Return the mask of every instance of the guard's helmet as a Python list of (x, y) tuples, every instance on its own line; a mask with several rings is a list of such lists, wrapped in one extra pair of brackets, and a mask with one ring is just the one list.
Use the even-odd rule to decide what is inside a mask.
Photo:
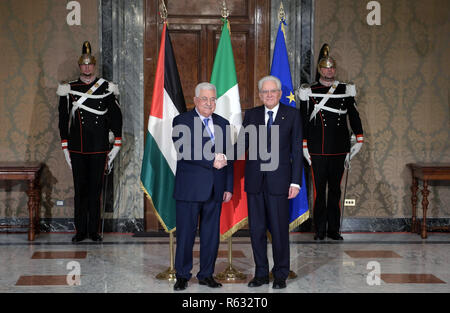
[(329, 53), (330, 49), (329, 45), (325, 43), (322, 47), (319, 54), (317, 70), (317, 75), (316, 80), (317, 82), (321, 74), (320, 71), (323, 68), (336, 68), (336, 63), (335, 59), (331, 57)]
[(96, 60), (94, 56), (92, 55), (91, 54), (91, 46), (88, 40), (83, 43), (82, 50), (82, 54), (79, 59), (78, 64), (81, 65), (83, 64), (87, 65), (91, 64), (95, 65), (96, 64)]

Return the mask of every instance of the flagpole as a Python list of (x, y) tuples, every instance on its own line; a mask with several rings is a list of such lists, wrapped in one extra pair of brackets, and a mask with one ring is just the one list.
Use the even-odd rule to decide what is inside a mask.
[[(176, 279), (176, 271), (174, 267), (174, 240), (173, 231), (169, 233), (169, 243), (170, 267), (166, 270), (156, 275), (157, 280), (162, 280), (175, 281)], [(160, 15), (163, 24), (167, 22), (168, 13), (165, 5), (164, 0), (161, 0), (160, 9)]]
[[(286, 15), (282, 1), (281, 0), (278, 15), (278, 16), (280, 23), (284, 23), (286, 19)], [(288, 277), (288, 279), (293, 279), (297, 278), (297, 275), (294, 271), (290, 270)], [(273, 274), (271, 271), (269, 274), (269, 279), (272, 280), (273, 280)], [(284, 29), (282, 24), (282, 29), (284, 34)], [(284, 36), (286, 36), (285, 33)], [(285, 38), (284, 38), (285, 40), (287, 39)]]
[(176, 279), (176, 272), (174, 268), (174, 245), (173, 240), (174, 242), (173, 232), (171, 232), (170, 235), (170, 240), (169, 244), (170, 250), (170, 267), (166, 270), (155, 276), (159, 280), (164, 280), (175, 281)]
[(226, 269), (222, 272), (216, 275), (215, 277), (217, 280), (226, 281), (231, 281), (246, 280), (248, 276), (244, 274), (239, 271), (235, 268), (233, 267), (232, 262), (232, 237), (231, 235), (228, 239), (228, 264)]
[[(231, 281), (246, 280), (247, 276), (239, 271), (233, 267), (232, 262), (232, 232), (228, 239), (228, 264), (226, 269), (222, 272), (216, 275), (216, 279), (223, 281)], [(224, 0), (222, 2), (221, 15), (224, 21), (226, 21), (230, 14), (230, 10), (227, 8), (226, 1)], [(227, 24), (228, 28), (230, 32), (229, 23)], [(231, 31), (230, 34), (231, 36)]]

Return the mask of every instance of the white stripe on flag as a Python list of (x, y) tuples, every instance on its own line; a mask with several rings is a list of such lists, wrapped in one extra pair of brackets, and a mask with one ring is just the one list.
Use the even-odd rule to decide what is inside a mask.
[(219, 115), (228, 120), (233, 127), (233, 144), (242, 125), (242, 118), (241, 107), (239, 98), (239, 94), (238, 83), (232, 87), (224, 94), (217, 100), (215, 113)]
[(149, 119), (148, 129), (158, 146), (165, 159), (166, 159), (173, 173), (175, 174), (176, 170), (177, 155), (172, 139), (172, 126), (173, 118), (177, 116), (179, 113), (165, 89), (164, 90), (163, 118), (162, 120), (153, 116), (150, 116)]

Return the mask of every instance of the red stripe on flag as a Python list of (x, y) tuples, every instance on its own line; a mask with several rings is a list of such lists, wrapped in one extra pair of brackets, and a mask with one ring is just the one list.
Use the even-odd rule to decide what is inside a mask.
[(235, 227), (240, 228), (244, 225), (240, 224), (246, 219), (248, 215), (247, 202), (247, 196), (244, 190), (244, 182), (245, 160), (238, 160), (234, 162), (234, 180), (233, 195), (231, 201), (222, 204), (222, 208), (220, 220), (220, 231), (221, 237), (229, 237), (239, 229), (234, 229)]
[(164, 83), (165, 61), (165, 49), (166, 27), (166, 23), (164, 23), (163, 29), (161, 37), (160, 51), (159, 53), (154, 85), (152, 100), (150, 111), (150, 115), (160, 119), (164, 118), (163, 117), (163, 110), (164, 88)]

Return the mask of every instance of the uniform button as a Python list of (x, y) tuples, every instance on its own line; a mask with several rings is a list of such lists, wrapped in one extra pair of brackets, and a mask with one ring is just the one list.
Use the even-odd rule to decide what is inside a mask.
[(339, 124), (338, 122), (337, 126), (341, 125)]

